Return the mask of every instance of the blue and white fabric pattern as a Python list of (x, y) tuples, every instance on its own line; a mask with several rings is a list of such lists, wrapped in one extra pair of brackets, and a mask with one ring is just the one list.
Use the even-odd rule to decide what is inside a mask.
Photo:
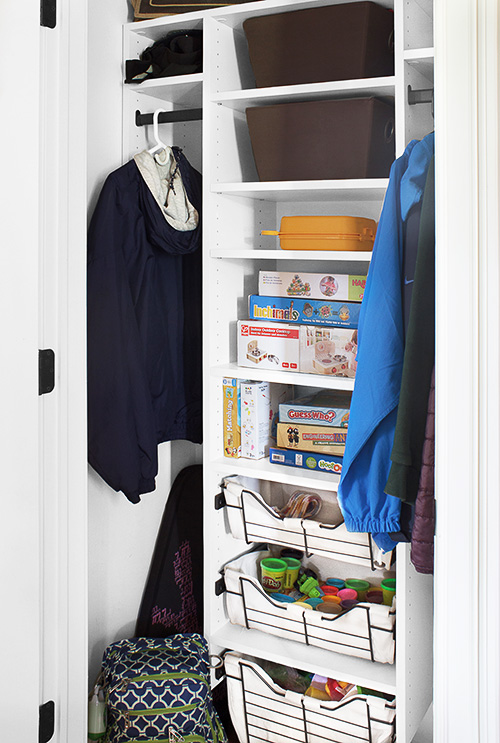
[(210, 670), (207, 646), (203, 637), (197, 634), (178, 634), (165, 638), (148, 638), (126, 639), (112, 644), (105, 651), (102, 667), (105, 680), (105, 693), (107, 704), (107, 714), (106, 743), (124, 743), (154, 741), (158, 743), (226, 743), (226, 736), (212, 703), (210, 684)]

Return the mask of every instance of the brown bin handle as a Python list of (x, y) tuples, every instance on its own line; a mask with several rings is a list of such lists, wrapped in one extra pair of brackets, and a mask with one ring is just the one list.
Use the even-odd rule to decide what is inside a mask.
[(394, 132), (395, 130), (394, 125), (394, 121), (391, 117), (386, 123), (384, 131), (385, 141), (388, 144), (392, 142), (394, 138)]

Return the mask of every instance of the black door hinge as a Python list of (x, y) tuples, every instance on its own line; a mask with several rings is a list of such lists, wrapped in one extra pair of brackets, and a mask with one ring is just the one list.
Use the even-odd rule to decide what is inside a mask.
[(40, 24), (42, 27), (55, 28), (56, 26), (57, 13), (56, 12), (56, 0), (40, 0)]
[(55, 355), (53, 349), (46, 349), (42, 350), (39, 350), (39, 395), (46, 394), (52, 392), (55, 386)]
[(55, 725), (55, 704), (52, 700), (45, 703), (39, 707), (39, 743), (48, 743), (54, 735)]

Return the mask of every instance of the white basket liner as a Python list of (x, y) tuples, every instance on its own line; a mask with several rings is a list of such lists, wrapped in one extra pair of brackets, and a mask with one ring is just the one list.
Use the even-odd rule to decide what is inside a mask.
[[(229, 619), (232, 623), (281, 637), (333, 651), (383, 663), (394, 663), (395, 642), (393, 633), (395, 622), (395, 598), (392, 606), (361, 603), (341, 616), (327, 615), (317, 611), (308, 610), (294, 604), (278, 602), (264, 592), (258, 578), (260, 560), (271, 553), (251, 551), (224, 565), (226, 606)], [(322, 577), (347, 575), (345, 563), (338, 566), (336, 562), (315, 555), (311, 560), (304, 560), (302, 564), (313, 566)], [(363, 574), (360, 568), (349, 569), (348, 577), (367, 579), (373, 584), (373, 575), (380, 575), (379, 583), (383, 576), (378, 573)], [(371, 652), (370, 647), (370, 634), (367, 623), (371, 624)]]
[[(271, 743), (289, 743), (295, 741), (302, 743), (327, 743), (332, 740), (336, 743), (347, 743), (367, 741), (374, 743), (391, 743), (393, 732), (392, 724), (395, 717), (395, 706), (381, 698), (368, 695), (355, 695), (347, 702), (322, 702), (298, 693), (281, 689), (254, 660), (235, 653), (228, 653), (225, 658), (229, 706), (232, 720), (241, 743), (257, 743), (262, 740)], [(249, 733), (248, 737), (245, 722), (245, 706)], [(304, 729), (304, 716), (306, 720), (307, 740)], [(369, 724), (371, 729), (371, 739), (369, 733)]]
[(236, 479), (227, 477), (223, 481), (223, 485), (230, 530), (234, 537), (250, 542), (269, 542), (274, 544), (291, 546), (316, 555), (323, 555), (358, 564), (365, 565), (374, 563), (374, 567), (389, 568), (392, 553), (382, 554), (366, 533), (348, 532), (343, 522), (340, 510), (336, 504), (336, 492), (315, 491), (325, 499), (329, 498), (328, 509), (335, 517), (335, 521), (326, 523), (311, 519), (291, 518), (281, 518), (268, 504), (262, 495), (240, 483)]

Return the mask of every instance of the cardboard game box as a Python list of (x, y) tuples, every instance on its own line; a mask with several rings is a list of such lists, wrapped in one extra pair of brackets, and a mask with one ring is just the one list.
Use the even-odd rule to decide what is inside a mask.
[(356, 369), (357, 337), (357, 330), (320, 326), (300, 325), (300, 372), (354, 378)]
[(299, 451), (295, 451), (271, 447), (269, 454), (269, 461), (273, 464), (279, 464), (313, 470), (328, 472), (335, 475), (340, 475), (342, 470), (342, 457), (340, 456), (317, 454)]
[(366, 284), (366, 275), (359, 276), (342, 274), (263, 271), (259, 271), (259, 296), (288, 297), (300, 297), (318, 300), (354, 301), (361, 302)]
[(239, 458), (241, 454), (240, 404), (239, 406), (240, 384), (238, 379), (224, 378), (222, 383), (223, 391), (223, 438), (224, 456), (234, 458)]
[(241, 408), (241, 458), (260, 459), (268, 454), (270, 426), (270, 386), (268, 382), (242, 381), (241, 386), (240, 404)]
[(324, 426), (347, 427), (349, 418), (351, 395), (331, 390), (323, 390), (317, 393), (281, 403), (279, 407), (279, 422), (287, 424), (312, 424)]
[(347, 434), (347, 428), (331, 427), (313, 425), (278, 423), (277, 436), (277, 446), (281, 448), (317, 453), (343, 456), (345, 450), (345, 446)]
[(237, 362), (239, 366), (287, 371), (299, 371), (299, 327), (288, 324), (245, 321), (238, 321)]
[(260, 320), (307, 324), (329, 325), (354, 329), (358, 327), (358, 323), (361, 306), (360, 302), (345, 302), (326, 300), (317, 300), (297, 298), (287, 298), (275, 296), (263, 297), (256, 295), (249, 295), (249, 316), (251, 320)]

